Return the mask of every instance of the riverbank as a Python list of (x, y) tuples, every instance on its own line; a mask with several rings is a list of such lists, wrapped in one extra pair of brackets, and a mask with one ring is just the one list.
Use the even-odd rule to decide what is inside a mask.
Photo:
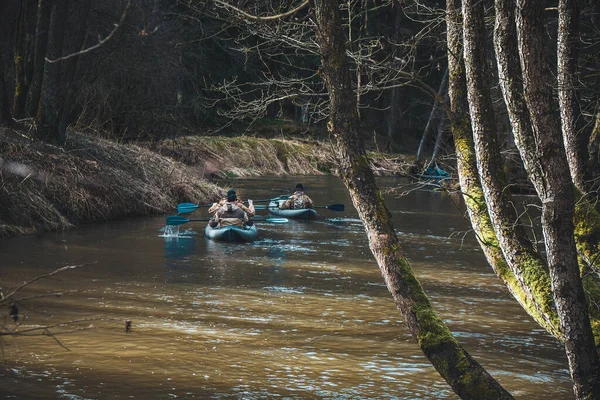
[[(0, 128), (0, 238), (23, 234), (62, 230), (82, 224), (137, 216), (173, 213), (178, 202), (208, 203), (224, 196), (224, 189), (214, 182), (249, 176), (272, 175), (318, 175), (335, 173), (335, 162), (331, 143), (278, 138), (264, 139), (249, 137), (184, 137), (166, 140), (157, 143), (123, 144), (77, 132), (70, 132), (67, 142), (62, 148), (34, 139), (29, 131)], [(404, 157), (373, 154), (373, 169), (378, 175), (401, 174), (407, 173), (412, 165)]]

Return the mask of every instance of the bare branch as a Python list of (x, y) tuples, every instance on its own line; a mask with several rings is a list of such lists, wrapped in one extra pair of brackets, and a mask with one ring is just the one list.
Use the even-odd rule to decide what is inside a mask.
[(92, 51), (98, 48), (112, 38), (119, 28), (124, 22), (128, 11), (131, 5), (131, 0), (129, 0), (120, 19), (119, 23), (115, 25), (115, 26), (108, 36), (101, 40), (95, 45), (75, 53), (68, 54), (68, 55), (51, 60), (45, 57), (45, 61), (49, 63), (55, 63), (61, 61), (84, 54)]
[(309, 4), (309, 0), (305, 0), (297, 7), (293, 9), (283, 13), (275, 15), (263, 17), (250, 14), (242, 10), (223, 1), (219, 0), (213, 0), (218, 4), (231, 9), (242, 15), (243, 17), (254, 20), (263, 20), (261, 21), (275, 20), (283, 18), (293, 14), (297, 12), (305, 7)]

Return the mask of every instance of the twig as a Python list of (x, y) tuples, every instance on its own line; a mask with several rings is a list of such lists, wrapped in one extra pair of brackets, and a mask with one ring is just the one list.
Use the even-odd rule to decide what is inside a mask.
[(17, 293), (25, 287), (39, 280), (73, 269), (89, 265), (98, 263), (96, 262), (92, 262), (94, 263), (76, 265), (72, 266), (66, 266), (58, 269), (50, 273), (43, 275), (37, 277), (23, 284), (17, 288), (0, 300), (0, 304), (7, 301)]
[[(118, 318), (83, 318), (85, 319), (80, 319), (63, 322), (50, 325), (40, 326), (17, 331), (4, 332), (0, 332), (0, 336), (33, 336), (29, 333), (40, 331), (48, 332), (49, 329), (68, 325), (80, 322), (95, 321), (105, 321), (118, 320)], [(50, 333), (50, 337), (51, 336), (63, 333), (64, 332)], [(89, 329), (90, 327), (77, 328), (80, 330)], [(43, 335), (48, 333), (40, 333)]]
[(46, 334), (47, 336), (51, 336), (57, 343), (58, 345), (68, 351), (72, 351), (64, 345), (63, 345), (61, 341), (56, 338), (54, 334), (53, 334), (47, 329), (45, 329)]

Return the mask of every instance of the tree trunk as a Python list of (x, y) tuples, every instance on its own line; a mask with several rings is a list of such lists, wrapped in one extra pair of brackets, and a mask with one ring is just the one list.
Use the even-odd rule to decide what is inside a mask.
[(586, 161), (586, 147), (589, 137), (577, 129), (577, 120), (580, 115), (574, 84), (577, 78), (577, 69), (580, 9), (579, 0), (559, 0), (559, 17), (558, 36), (557, 59), (558, 93), (563, 139), (572, 178), (577, 189), (582, 193), (587, 193), (591, 187), (586, 181), (587, 172)]
[[(59, 134), (58, 129), (59, 115), (58, 115), (64, 100), (64, 92), (61, 82), (61, 62), (50, 63), (46, 62), (45, 64), (42, 89), (39, 106), (36, 115), (36, 121), (38, 124), (38, 133), (42, 138), (62, 144), (65, 138)], [(64, 36), (68, 10), (68, 0), (57, 0), (52, 6), (47, 57), (52, 60), (61, 57), (63, 48)]]
[[(504, 97), (516, 144), (524, 161), (525, 168), (529, 176), (537, 176), (543, 173), (535, 159), (536, 150), (530, 118), (523, 94), (520, 63), (517, 45), (516, 30), (513, 0), (495, 0), (496, 16), (494, 40), (500, 85)], [(544, 265), (536, 267), (541, 261), (538, 256), (529, 258), (523, 253), (519, 263), (531, 280), (528, 284), (534, 295), (539, 298), (544, 309), (545, 318), (550, 321), (558, 321), (556, 310), (551, 308), (553, 302), (550, 290), (550, 282), (549, 273)], [(577, 230), (577, 246), (583, 259), (591, 260), (595, 258), (597, 246), (598, 229), (600, 220), (593, 207), (582, 201), (578, 201), (576, 210)], [(588, 274), (584, 280), (584, 284), (590, 296), (594, 298), (589, 307), (590, 313), (596, 321), (599, 316), (598, 310), (593, 304), (599, 301), (597, 297), (598, 289), (593, 277)], [(550, 332), (560, 340), (565, 341), (558, 326), (553, 322)], [(586, 275), (589, 268), (589, 262), (581, 264), (581, 276)], [(596, 332), (595, 336), (600, 343), (600, 332)], [(539, 181), (533, 181), (535, 185), (539, 185)], [(547, 330), (549, 325), (543, 325)]]
[(600, 104), (596, 104), (597, 111), (595, 115), (595, 121), (594, 126), (591, 133), (588, 146), (589, 160), (591, 171), (594, 176), (600, 173), (600, 112)]
[[(431, 126), (433, 121), (438, 121), (438, 124), (442, 124), (440, 119), (441, 115), (441, 106), (439, 102), (435, 99), (426, 125), (418, 148), (416, 159), (417, 163), (421, 161), (423, 157), (423, 154), (426, 143), (429, 139), (429, 133), (431, 130)], [(446, 91), (446, 87), (448, 80), (448, 69), (446, 69), (438, 91), (439, 98), (444, 98), (444, 94)], [(433, 162), (435, 158), (433, 156), (431, 162)]]
[[(560, 339), (562, 338), (556, 314), (548, 316), (546, 311), (531, 301), (532, 297), (539, 296), (538, 285), (542, 290), (550, 285), (538, 284), (532, 295), (524, 290), (509, 267), (499, 246), (495, 232), (489, 216), (477, 169), (475, 152), (468, 111), (466, 82), (464, 67), (462, 45), (462, 19), (460, 11), (460, 0), (447, 0), (447, 25), (448, 60), (449, 76), (449, 94), (451, 110), (449, 117), (451, 131), (453, 136), (457, 160), (457, 169), (461, 191), (473, 230), (487, 260), (494, 271), (515, 298), (534, 319), (551, 334)], [(551, 299), (544, 299), (546, 303), (551, 303)]]
[(12, 125), (12, 120), (10, 112), (10, 106), (7, 93), (6, 88), (4, 73), (4, 59), (0, 54), (0, 125)]
[[(388, 115), (387, 132), (387, 142), (385, 146), (387, 151), (392, 152), (394, 140), (394, 134), (397, 130), (400, 111), (400, 88), (395, 87), (390, 90), (390, 107)], [(394, 22), (394, 33), (393, 38), (395, 42), (399, 39), (401, 30), (401, 24), (403, 13), (401, 5), (392, 2), (392, 7), (394, 10), (395, 15)], [(392, 58), (396, 53), (395, 48), (392, 52)]]
[(16, 18), (15, 6), (11, 0), (6, 0), (0, 4), (0, 125), (8, 125), (12, 124), (12, 120), (11, 116), (9, 98), (7, 91), (7, 87), (5, 73), (5, 68), (10, 57), (11, 36), (12, 36), (14, 27), (13, 22)]
[(36, 0), (22, 0), (19, 7), (17, 20), (15, 30), (14, 52), (15, 80), (15, 91), (13, 96), (12, 113), (15, 118), (23, 118), (25, 111), (25, 102), (30, 81), (31, 64), (30, 59), (30, 44), (32, 41), (31, 37), (35, 35), (35, 24), (31, 23), (30, 18), (32, 13), (31, 10), (34, 6)]
[[(66, 140), (66, 130), (73, 118), (72, 114), (73, 106), (73, 98), (75, 95), (75, 76), (80, 56), (74, 56), (65, 61), (65, 71), (64, 78), (65, 94), (62, 107), (59, 112), (58, 135), (60, 141)], [(91, 0), (81, 0), (77, 22), (78, 28), (75, 34), (75, 38), (74, 42), (78, 44), (78, 48), (73, 51), (82, 51), (85, 47), (85, 42), (87, 27), (87, 23)]]
[(542, 224), (553, 294), (565, 340), (565, 347), (576, 398), (600, 398), (600, 362), (594, 342), (580, 277), (575, 243), (573, 218), (575, 206), (573, 185), (571, 179), (569, 166), (562, 142), (558, 108), (552, 96), (552, 89), (547, 79), (548, 73), (544, 51), (544, 0), (517, 0), (517, 9), (516, 20), (525, 98), (532, 124), (535, 151), (526, 162), (535, 161), (535, 167), (529, 167), (533, 171), (542, 171), (531, 176), (542, 203)]
[(320, 48), (322, 65), (319, 70), (329, 94), (330, 104), (330, 120), (328, 124), (329, 131), (336, 140), (340, 176), (348, 189), (355, 207), (365, 226), (371, 250), (380, 267), (385, 282), (412, 335), (418, 342), (425, 355), (458, 395), (468, 399), (512, 398), (459, 344), (435, 312), (401, 251), (390, 217), (374, 178), (359, 131), (359, 124), (348, 61), (345, 51), (345, 40), (337, 2), (326, 0), (313, 0), (317, 42)]
[(486, 49), (486, 36), (483, 3), (475, 0), (463, 0), (464, 57), (466, 71), (467, 91), (478, 171), (485, 200), (492, 225), (506, 261), (512, 272), (525, 298), (518, 299), (526, 310), (536, 308), (536, 314), (544, 318), (544, 326), (552, 326), (551, 331), (556, 334), (559, 327), (551, 324), (556, 317), (550, 289), (550, 279), (545, 264), (520, 223), (512, 197), (507, 187), (497, 136), (496, 124), (490, 89), (492, 85)]
[(39, 0), (37, 11), (36, 30), (33, 60), (33, 70), (31, 84), (30, 83), (25, 105), (25, 113), (29, 116), (35, 116), (38, 108), (43, 82), (45, 63), (45, 57), (47, 56), (48, 34), (50, 24), (51, 0)]
[[(443, 112), (440, 112), (439, 115), (438, 126), (435, 143), (434, 144), (434, 148), (430, 162), (428, 167), (432, 167), (435, 163), (436, 165), (436, 160), (441, 150), (446, 126), (447, 125), (445, 116)], [(444, 102), (448, 102), (449, 98), (448, 97), (447, 90), (444, 96)]]

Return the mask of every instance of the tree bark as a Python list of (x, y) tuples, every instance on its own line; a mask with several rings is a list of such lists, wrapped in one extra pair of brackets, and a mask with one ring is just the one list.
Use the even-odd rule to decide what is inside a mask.
[(559, 0), (559, 17), (558, 36), (557, 59), (558, 93), (563, 139), (572, 179), (577, 189), (582, 193), (589, 193), (590, 186), (587, 182), (588, 171), (586, 163), (586, 146), (590, 136), (584, 134), (585, 130), (579, 131), (577, 127), (577, 120), (580, 115), (574, 84), (577, 78), (577, 69), (580, 10), (579, 0)]
[(330, 118), (328, 129), (336, 141), (340, 177), (348, 189), (354, 205), (365, 226), (371, 251), (377, 261), (388, 288), (410, 331), (429, 360), (460, 397), (472, 399), (501, 399), (512, 398), (459, 344), (435, 312), (401, 251), (390, 217), (374, 178), (359, 130), (359, 124), (348, 61), (345, 51), (345, 40), (337, 2), (325, 0), (312, 0), (317, 32), (316, 37), (320, 48), (321, 62), (320, 74), (325, 83), (330, 98)]
[(517, 0), (516, 23), (525, 98), (532, 124), (535, 152), (523, 161), (534, 162), (536, 166), (530, 166), (530, 170), (542, 172), (530, 175), (542, 203), (542, 225), (554, 299), (557, 308), (572, 380), (576, 398), (600, 398), (600, 362), (594, 342), (580, 277), (575, 243), (573, 218), (575, 207), (573, 186), (570, 174), (569, 166), (563, 145), (557, 105), (552, 96), (552, 89), (547, 79), (548, 73), (544, 51), (544, 0)]

